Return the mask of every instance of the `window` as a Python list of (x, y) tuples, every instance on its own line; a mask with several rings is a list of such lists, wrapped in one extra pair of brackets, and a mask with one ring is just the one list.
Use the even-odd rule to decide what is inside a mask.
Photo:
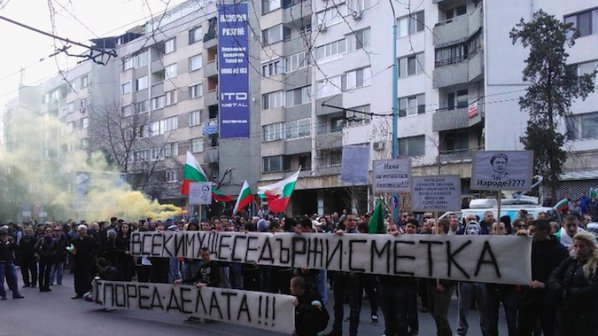
[(362, 11), (366, 9), (371, 7), (371, 0), (350, 0), (348, 1), (349, 5), (349, 8), (354, 11)]
[(262, 96), (263, 106), (263, 110), (278, 108), (283, 106), (284, 105), (283, 100), (284, 100), (284, 96), (283, 91), (278, 91), (274, 92), (268, 93)]
[(134, 67), (134, 57), (124, 57), (122, 61), (122, 67), (123, 71), (125, 71)]
[(411, 116), (419, 114), (425, 114), (425, 94), (418, 94), (420, 95), (415, 95), (407, 97), (399, 98), (399, 117)]
[(136, 78), (135, 85), (136, 91), (138, 91), (149, 88), (148, 87), (149, 81), (148, 76), (144, 76), (137, 79)]
[(173, 52), (176, 51), (176, 38), (172, 38), (170, 39), (165, 41), (165, 54), (168, 54)]
[(284, 138), (284, 129), (285, 124), (283, 123), (274, 123), (276, 124), (272, 124), (263, 126), (263, 141), (266, 142), (281, 140)]
[[(592, 60), (594, 61), (589, 61), (587, 62), (570, 65), (568, 67), (575, 75), (576, 76), (582, 76), (588, 74), (593, 74), (596, 69), (597, 71), (598, 67), (598, 60)], [(597, 87), (598, 85), (598, 75), (594, 75), (594, 82)]]
[(447, 109), (449, 110), (465, 108), (468, 108), (469, 104), (468, 97), (468, 91), (469, 90), (465, 89), (464, 90), (460, 90), (453, 92), (451, 92), (447, 94)]
[(164, 95), (156, 97), (155, 97), (151, 99), (151, 109), (153, 110), (160, 109), (164, 107), (165, 97)]
[(566, 15), (564, 19), (566, 23), (572, 23), (575, 30), (574, 34), (578, 37), (582, 37), (594, 34), (598, 34), (598, 8), (590, 10), (567, 16)]
[(398, 64), (399, 66), (399, 78), (407, 77), (408, 76), (420, 74), (424, 72), (424, 53), (420, 53), (411, 55), (399, 58)]
[(178, 182), (178, 175), (176, 170), (174, 169), (169, 169), (165, 170), (165, 178), (166, 182)]
[(81, 88), (87, 88), (89, 83), (87, 74), (86, 76), (81, 77)]
[(466, 5), (464, 4), (457, 7), (451, 8), (447, 10), (444, 11), (445, 21), (443, 22), (447, 23), (451, 22), (453, 18), (460, 16), (465, 15), (467, 11), (466, 9)]
[(346, 118), (343, 116), (339, 116), (341, 117), (336, 117), (330, 118), (330, 131), (333, 132), (341, 132), (344, 127), (346, 122)]
[(291, 33), (291, 29), (282, 25), (276, 25), (276, 26), (263, 30), (262, 33), (263, 43), (266, 45), (275, 43), (284, 40), (290, 39)]
[(412, 157), (421, 156), (425, 155), (425, 135), (410, 137), (402, 138), (398, 138), (399, 151), (399, 155)]
[(89, 118), (85, 117), (87, 118), (82, 118), (80, 121), (80, 123), (81, 129), (85, 129), (88, 128), (89, 124)]
[(160, 131), (160, 121), (154, 121), (156, 122), (152, 122), (150, 126), (149, 136), (153, 136), (161, 134)]
[(287, 57), (286, 62), (286, 71), (287, 73), (292, 72), (298, 69), (304, 68), (309, 65), (309, 58), (305, 51)]
[(85, 113), (87, 112), (88, 102), (88, 98), (81, 98), (79, 102), (80, 104), (80, 108), (79, 108), (81, 113)]
[(191, 111), (193, 112), (189, 112), (189, 127), (199, 126), (200, 124), (200, 111)]
[(567, 135), (567, 140), (575, 140), (594, 139), (598, 138), (598, 112), (592, 112), (594, 113), (589, 113), (571, 116), (566, 117)]
[(167, 79), (171, 79), (176, 77), (177, 75), (177, 64), (175, 63), (176, 64), (172, 64), (165, 67), (165, 78)]
[(123, 117), (127, 117), (132, 115), (132, 105), (127, 105), (129, 106), (122, 107), (122, 115)]
[(370, 28), (366, 28), (355, 32), (355, 33), (346, 36), (348, 53), (350, 52), (358, 50), (369, 47), (370, 43)]
[(81, 147), (82, 149), (86, 149), (89, 148), (89, 138), (82, 138), (81, 141)]
[(198, 83), (189, 86), (189, 90), (188, 97), (192, 99), (200, 97), (203, 95), (203, 88), (202, 83)]
[(281, 8), (281, 0), (262, 0), (262, 14), (266, 14), (267, 13), (275, 10)]
[(318, 30), (322, 27), (332, 25), (343, 21), (343, 16), (347, 15), (348, 10), (346, 4), (340, 4), (338, 5), (327, 9), (316, 14), (317, 23), (319, 26)]
[(196, 153), (203, 152), (204, 142), (203, 138), (198, 138), (196, 139), (192, 139), (191, 142), (191, 149), (192, 153)]
[(159, 160), (163, 159), (161, 151), (159, 148), (152, 148), (150, 151), (150, 159), (153, 161)]
[(425, 22), (424, 11), (418, 11), (420, 12), (413, 13), (409, 16), (406, 16), (398, 19), (398, 37), (402, 37), (420, 32), (425, 29)]
[(263, 172), (265, 173), (282, 171), (283, 167), (283, 156), (279, 155), (279, 156), (264, 157), (263, 160)]
[(467, 41), (449, 46), (444, 48), (436, 49), (435, 54), (436, 61), (435, 62), (435, 66), (438, 67), (452, 64), (461, 62), (468, 59), (478, 53), (480, 49), (481, 45), (481, 33), (479, 32), (475, 34)]
[(172, 142), (174, 143), (167, 143), (164, 145), (163, 154), (163, 155), (165, 158), (177, 156), (178, 154), (178, 143), (176, 142)]
[(133, 161), (136, 162), (142, 162), (147, 160), (148, 156), (148, 151), (146, 150), (138, 150), (140, 151), (135, 151), (133, 154)]
[(444, 148), (440, 152), (450, 153), (466, 151), (469, 149), (469, 140), (467, 132), (451, 132), (443, 135), (441, 138), (444, 138)]
[(167, 106), (175, 104), (178, 102), (178, 94), (177, 90), (173, 90), (165, 93), (165, 106)]
[(351, 71), (345, 73), (342, 77), (341, 86), (343, 91), (351, 90), (353, 89), (365, 87), (371, 85), (371, 79), (372, 75), (371, 71), (371, 67), (366, 67), (364, 68), (358, 69)]
[(202, 68), (202, 56), (203, 55), (199, 54), (189, 58), (189, 72), (198, 70)]
[(145, 51), (139, 54), (134, 57), (133, 64), (135, 68), (139, 68), (148, 64), (149, 56), (149, 55), (148, 51)]
[(131, 82), (127, 82), (121, 85), (121, 92), (123, 95), (132, 93), (131, 92)]
[(135, 103), (135, 112), (138, 113), (142, 113), (147, 111), (148, 109), (148, 100), (146, 100), (139, 102)]
[(74, 122), (70, 121), (72, 122), (68, 122), (67, 125), (67, 130), (69, 131), (73, 131), (74, 129)]
[(361, 106), (357, 106), (350, 109), (354, 111), (347, 111), (346, 118), (348, 126), (359, 126), (371, 123), (371, 116), (368, 114), (371, 112), (370, 105), (363, 105)]
[(269, 62), (265, 63), (262, 64), (262, 76), (265, 77), (271, 77), (281, 73), (283, 73), (283, 63), (280, 59), (276, 59)]
[(344, 39), (336, 41), (317, 47), (316, 52), (316, 59), (321, 60), (344, 54), (346, 51), (346, 39), (342, 38)]
[(309, 98), (311, 86), (307, 86), (305, 87), (299, 88), (292, 90), (286, 91), (286, 97), (285, 106), (288, 107), (309, 103), (310, 101), (310, 96)]
[(195, 27), (190, 30), (189, 31), (189, 35), (188, 40), (189, 40), (188, 44), (192, 44), (203, 40), (203, 31), (201, 26), (197, 27)]
[(292, 121), (286, 122), (285, 132), (286, 140), (299, 139), (297, 138), (309, 137), (311, 133), (310, 126), (310, 118), (305, 118), (307, 119), (303, 119)]
[(75, 103), (73, 102), (69, 103), (68, 102), (67, 109), (68, 113), (71, 113), (75, 111)]
[(321, 80), (317, 82), (317, 90), (316, 94), (317, 98), (319, 98), (337, 94), (341, 93), (341, 76), (332, 77), (327, 79)]
[(160, 123), (160, 134), (168, 133), (177, 129), (178, 127), (178, 116), (174, 116), (163, 120)]

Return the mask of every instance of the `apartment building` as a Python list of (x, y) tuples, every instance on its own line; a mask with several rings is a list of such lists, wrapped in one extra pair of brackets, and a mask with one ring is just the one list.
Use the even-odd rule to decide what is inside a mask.
[[(596, 67), (598, 56), (592, 47), (598, 42), (598, 8), (589, 0), (564, 3), (552, 0), (512, 0), (500, 2), (475, 0), (437, 0), (412, 3), (385, 2), (370, 0), (264, 0), (247, 3), (249, 22), (249, 137), (228, 139), (220, 137), (219, 50), (217, 7), (215, 2), (188, 1), (122, 35), (97, 42), (113, 44), (119, 57), (104, 67), (85, 62), (67, 73), (72, 88), (58, 77), (39, 87), (40, 112), (58, 114), (83, 140), (90, 150), (107, 149), (104, 139), (119, 128), (129, 146), (117, 150), (113, 157), (126, 166), (127, 179), (133, 186), (162, 201), (186, 204), (179, 191), (186, 150), (193, 152), (211, 180), (220, 183), (222, 192), (234, 196), (246, 178), (252, 187), (280, 180), (302, 168), (288, 212), (294, 214), (330, 212), (357, 206), (359, 211), (366, 211), (370, 191), (367, 185), (343, 185), (339, 180), (343, 145), (361, 145), (370, 147), (369, 161), (392, 157), (392, 85), (393, 45), (396, 41), (398, 64), (398, 130), (399, 156), (412, 158), (413, 175), (460, 174), (464, 194), (470, 193), (471, 157), (477, 149), (523, 149), (519, 139), (525, 129), (527, 114), (520, 112), (517, 101), (527, 87), (521, 78), (527, 51), (511, 42), (508, 33), (522, 17), (527, 20), (540, 8), (579, 27), (577, 44), (570, 50), (570, 66), (580, 73), (590, 72)], [(573, 103), (573, 114), (561, 125), (569, 140), (565, 192), (580, 193), (598, 179), (598, 143), (595, 139), (598, 93), (593, 93), (587, 100)], [(393, 26), (397, 24), (397, 39), (393, 41)]]

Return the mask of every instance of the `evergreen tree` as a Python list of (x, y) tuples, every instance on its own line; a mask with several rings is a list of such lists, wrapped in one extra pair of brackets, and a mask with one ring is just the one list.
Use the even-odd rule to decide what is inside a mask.
[(559, 177), (563, 170), (563, 166), (568, 154), (562, 149), (565, 142), (565, 135), (559, 131), (559, 124), (566, 116), (571, 114), (570, 109), (572, 101), (577, 98), (585, 99), (594, 89), (593, 78), (597, 72), (580, 76), (566, 64), (568, 56), (566, 49), (574, 45), (576, 36), (574, 32), (573, 24), (563, 22), (541, 10), (534, 14), (533, 19), (527, 23), (522, 19), (510, 33), (513, 43), (520, 41), (522, 45), (530, 50), (523, 73), (523, 80), (530, 84), (525, 95), (519, 98), (519, 104), (522, 110), (528, 112), (530, 116), (525, 134), (520, 140), (527, 150), (534, 150), (534, 173), (543, 176), (550, 189), (552, 196), (556, 199), (556, 191), (560, 182)]

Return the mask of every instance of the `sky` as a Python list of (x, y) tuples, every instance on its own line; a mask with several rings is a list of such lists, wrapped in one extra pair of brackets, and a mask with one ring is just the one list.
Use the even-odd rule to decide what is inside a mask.
[[(166, 8), (171, 9), (185, 0), (33, 0), (0, 0), (0, 15), (38, 29), (49, 32), (53, 32), (50, 5), (54, 8), (55, 35), (88, 45), (90, 39), (122, 34), (128, 29), (145, 22), (153, 15), (160, 15)], [(0, 45), (2, 46), (0, 54), (0, 110), (7, 101), (16, 96), (21, 77), (25, 85), (32, 85), (58, 74), (58, 69), (67, 70), (75, 66), (79, 59), (63, 56), (50, 57), (55, 51), (54, 39), (26, 29), (0, 19)], [(69, 52), (80, 53), (84, 49), (72, 47)], [(56, 42), (59, 48), (63, 46), (62, 42)]]

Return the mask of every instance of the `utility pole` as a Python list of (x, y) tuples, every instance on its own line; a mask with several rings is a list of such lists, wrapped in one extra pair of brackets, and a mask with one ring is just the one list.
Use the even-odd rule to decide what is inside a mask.
[[(392, 25), (393, 32), (392, 36), (393, 40), (392, 46), (393, 50), (392, 54), (393, 58), (392, 85), (392, 159), (397, 159), (399, 154), (398, 145), (398, 70), (397, 47), (397, 18), (392, 0), (389, 0), (392, 12), (393, 27)], [(395, 192), (393, 196), (396, 206), (393, 210), (393, 222), (398, 225), (399, 217), (399, 194)]]

